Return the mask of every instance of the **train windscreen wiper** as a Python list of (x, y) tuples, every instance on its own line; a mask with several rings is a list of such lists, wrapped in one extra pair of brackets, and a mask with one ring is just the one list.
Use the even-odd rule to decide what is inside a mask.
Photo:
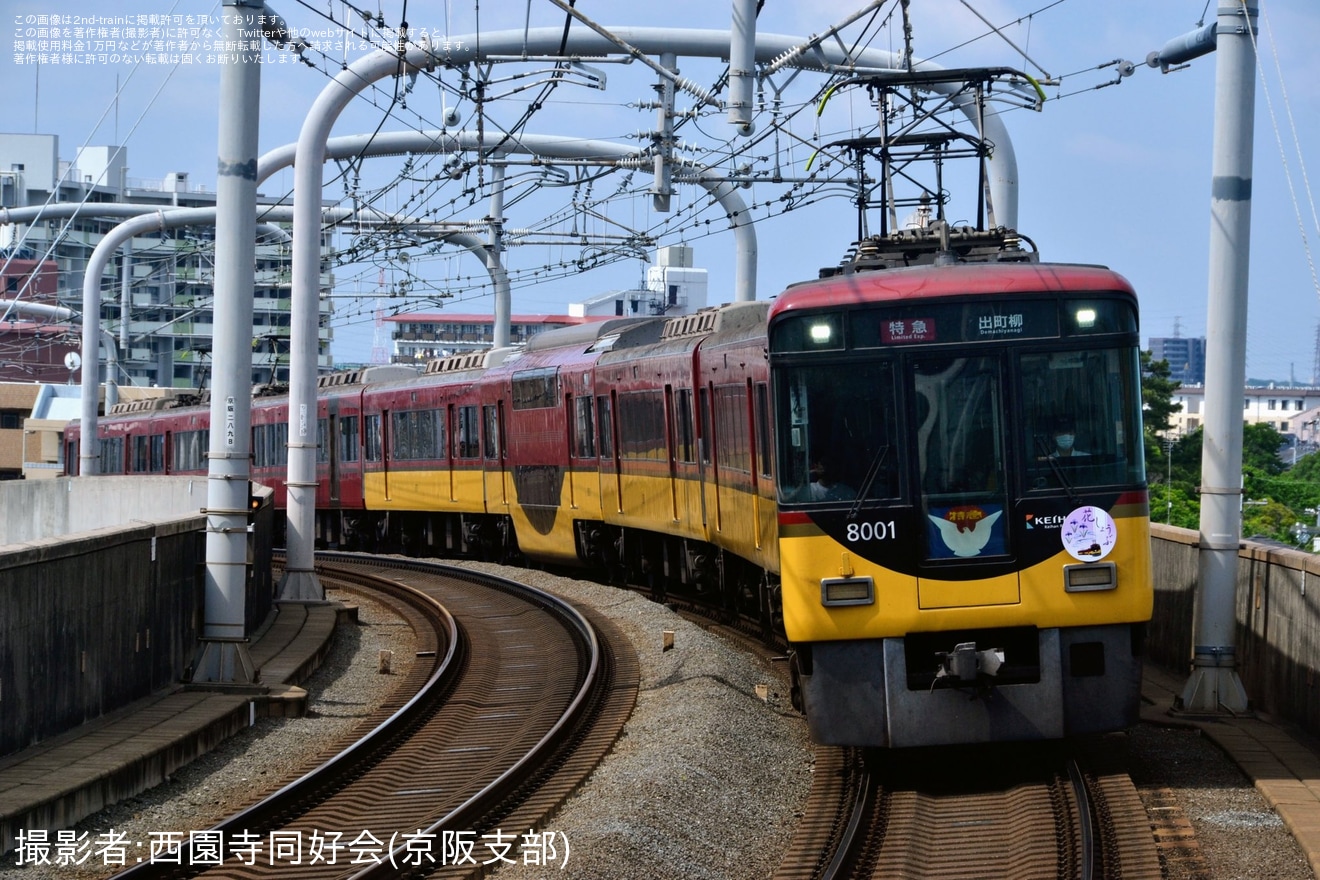
[(854, 502), (847, 516), (848, 520), (855, 519), (872, 486), (879, 474), (891, 446), (887, 444), (878, 449), (867, 470)]
[(1057, 458), (1053, 454), (1043, 439), (1036, 437), (1039, 449), (1060, 483), (1067, 493), (1070, 500), (1076, 508), (1082, 506), (1082, 501), (1075, 488), (1066, 476), (1063, 470), (1059, 465)]

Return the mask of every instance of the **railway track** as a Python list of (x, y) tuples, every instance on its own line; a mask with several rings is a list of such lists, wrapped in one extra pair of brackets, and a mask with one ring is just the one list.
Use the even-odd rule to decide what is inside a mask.
[(829, 748), (818, 753), (817, 777), (801, 828), (776, 876), (777, 880), (841, 880), (845, 878), (979, 878), (1109, 880), (1141, 878), (1159, 879), (1161, 870), (1147, 815), (1126, 773), (1099, 746), (1042, 744), (893, 754)]
[(442, 868), (446, 877), (480, 874), (484, 862), (523, 861), (528, 847), (547, 860), (565, 857), (570, 842), (555, 839), (545, 824), (557, 806), (581, 783), (612, 744), (635, 702), (638, 674), (635, 656), (611, 624), (543, 592), (508, 580), (429, 562), (339, 554), (318, 555), (318, 572), (327, 585), (383, 593), (392, 605), (404, 604), (418, 637), (418, 656), (386, 717), (372, 731), (316, 769), (261, 802), (118, 876), (138, 880), (150, 877), (420, 877)]

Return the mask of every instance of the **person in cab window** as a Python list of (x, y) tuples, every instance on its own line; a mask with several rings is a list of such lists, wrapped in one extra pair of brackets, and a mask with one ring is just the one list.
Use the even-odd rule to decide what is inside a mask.
[(1049, 456), (1052, 459), (1058, 459), (1076, 457), (1085, 457), (1089, 454), (1076, 448), (1076, 429), (1075, 420), (1069, 416), (1064, 416), (1056, 419), (1052, 435), (1054, 447)]
[(857, 497), (855, 490), (846, 484), (837, 481), (836, 476), (826, 460), (822, 459), (815, 459), (810, 465), (810, 477), (811, 481), (808, 485), (808, 501), (840, 501), (853, 500)]

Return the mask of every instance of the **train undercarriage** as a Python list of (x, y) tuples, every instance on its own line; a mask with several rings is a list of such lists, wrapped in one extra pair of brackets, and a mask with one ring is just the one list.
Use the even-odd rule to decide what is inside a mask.
[[(609, 585), (641, 587), (656, 601), (689, 600), (720, 609), (730, 621), (738, 617), (756, 621), (765, 634), (782, 634), (784, 628), (777, 576), (711, 543), (580, 519), (573, 524), (578, 565)], [(318, 510), (316, 540), (318, 549), (400, 553), (413, 556), (465, 558), (510, 565), (537, 563), (521, 552), (511, 517), (493, 514), (392, 512)]]

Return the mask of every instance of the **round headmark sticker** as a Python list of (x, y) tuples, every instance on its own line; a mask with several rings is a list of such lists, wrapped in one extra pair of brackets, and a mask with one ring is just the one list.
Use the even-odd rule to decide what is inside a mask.
[(1082, 506), (1068, 514), (1061, 530), (1061, 540), (1066, 551), (1076, 559), (1085, 562), (1093, 562), (1103, 559), (1114, 547), (1117, 536), (1116, 523), (1105, 510), (1091, 506)]

